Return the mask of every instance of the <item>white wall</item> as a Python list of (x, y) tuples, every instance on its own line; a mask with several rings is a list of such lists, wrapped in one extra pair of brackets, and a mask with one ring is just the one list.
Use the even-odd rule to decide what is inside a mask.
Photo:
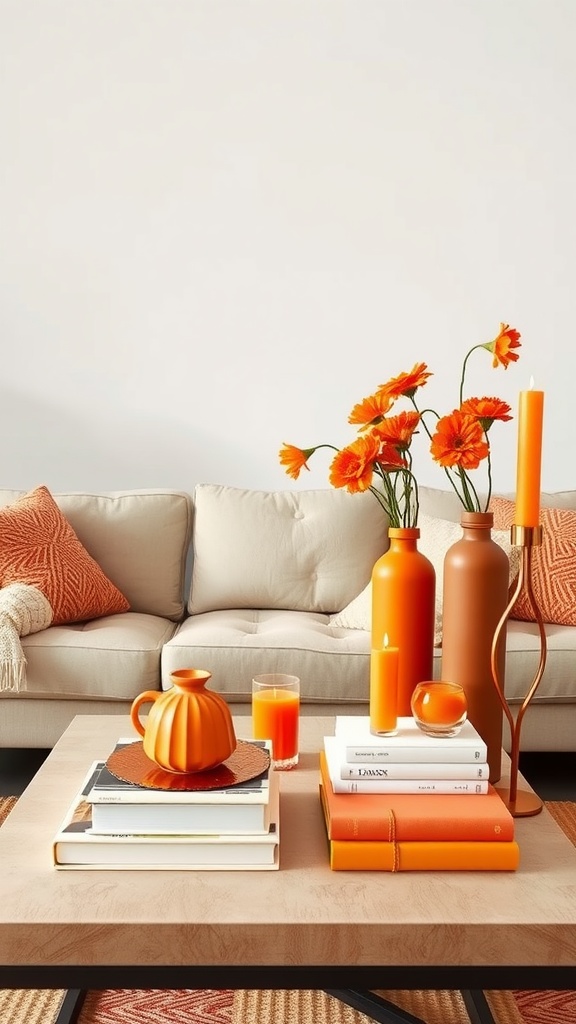
[[(469, 393), (496, 395), (513, 404), (531, 376), (546, 392), (543, 488), (574, 488), (576, 354), (574, 347), (576, 122), (575, 0), (0, 0), (0, 420), (3, 486), (114, 489), (154, 485), (190, 489), (199, 481), (272, 489), (294, 486), (276, 460), (281, 442), (346, 444), (354, 437), (346, 417), (354, 404), (390, 377), (424, 360), (436, 374), (421, 397), (444, 414), (456, 405), (461, 359), (470, 345), (492, 339), (503, 319), (522, 331), (521, 360), (506, 370), (493, 370), (487, 353), (473, 357)], [(515, 486), (516, 426), (493, 426), (495, 485), (504, 490)], [(422, 437), (415, 460), (421, 482), (445, 485)], [(327, 460), (319, 456), (303, 487), (327, 486)]]

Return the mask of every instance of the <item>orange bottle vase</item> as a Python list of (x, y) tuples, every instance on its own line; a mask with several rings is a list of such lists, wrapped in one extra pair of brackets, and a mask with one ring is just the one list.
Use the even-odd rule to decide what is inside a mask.
[[(446, 553), (444, 564), (443, 607), (442, 679), (459, 683), (465, 691), (468, 707), (468, 717), (488, 747), (489, 779), (493, 784), (500, 779), (503, 720), (503, 711), (493, 678), (491, 665), (493, 637), (508, 603), (509, 563), (506, 553), (492, 538), (493, 514), (463, 512), (461, 521), (463, 536)], [(500, 636), (496, 659), (499, 678), (504, 686), (506, 643), (506, 627)]]
[(391, 528), (389, 532), (390, 547), (375, 563), (372, 574), (372, 649), (381, 649), (387, 636), (389, 646), (398, 648), (398, 716), (411, 716), (410, 698), (416, 685), (433, 677), (435, 602), (435, 573), (433, 565), (416, 547), (420, 532), (418, 528)]

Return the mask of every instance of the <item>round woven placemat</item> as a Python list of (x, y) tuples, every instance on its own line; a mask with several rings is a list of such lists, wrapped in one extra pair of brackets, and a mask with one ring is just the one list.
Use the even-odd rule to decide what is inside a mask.
[[(232, 1024), (374, 1024), (372, 1019), (320, 990), (238, 990), (234, 998)], [(419, 1018), (427, 1024), (470, 1024), (470, 1019), (459, 991), (397, 990), (376, 990), (378, 995)], [(487, 992), (486, 996), (498, 1024), (523, 1024), (523, 1020), (511, 992)]]
[(226, 760), (212, 769), (191, 773), (175, 773), (164, 770), (148, 757), (144, 751), (142, 740), (121, 747), (113, 752), (106, 761), (106, 768), (118, 779), (154, 790), (203, 791), (210, 791), (216, 789), (226, 789), (255, 779), (267, 770), (270, 762), (270, 756), (267, 750), (251, 742), (239, 740), (236, 748)]

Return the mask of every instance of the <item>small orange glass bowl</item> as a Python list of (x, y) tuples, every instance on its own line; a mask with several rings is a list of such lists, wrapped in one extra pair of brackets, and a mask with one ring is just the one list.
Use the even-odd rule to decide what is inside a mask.
[(467, 702), (465, 693), (462, 687), (458, 684), (446, 681), (427, 681), (418, 683), (413, 692), (411, 700), (411, 708), (414, 719), (419, 728), (428, 735), (440, 737), (450, 737), (458, 734), (467, 717)]

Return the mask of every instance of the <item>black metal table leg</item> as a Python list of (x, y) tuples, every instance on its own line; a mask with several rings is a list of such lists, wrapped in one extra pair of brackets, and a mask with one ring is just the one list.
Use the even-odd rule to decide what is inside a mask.
[(326, 993), (364, 1014), (379, 1024), (425, 1024), (422, 1019), (369, 991), (350, 989), (326, 990)]
[(460, 990), (463, 999), (472, 1024), (496, 1024), (495, 1019), (492, 1013), (483, 990)]
[[(422, 1019), (369, 991), (350, 989), (326, 990), (326, 993), (364, 1014), (379, 1024), (424, 1024)], [(496, 1024), (483, 990), (459, 990), (465, 1005), (471, 1024)]]
[(54, 1024), (76, 1024), (83, 1006), (87, 992), (87, 990), (81, 989), (67, 989), (57, 1017)]

